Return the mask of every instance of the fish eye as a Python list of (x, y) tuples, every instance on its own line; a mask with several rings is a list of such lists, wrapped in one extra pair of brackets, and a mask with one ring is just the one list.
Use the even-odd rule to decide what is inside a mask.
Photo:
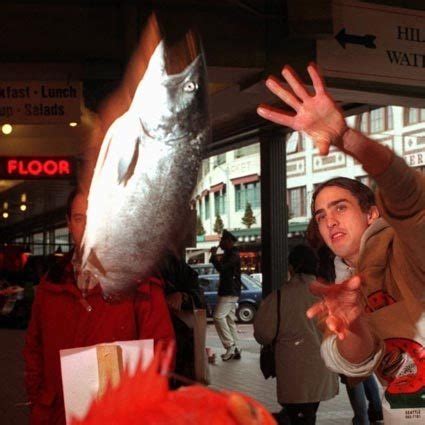
[(189, 81), (185, 83), (183, 87), (183, 90), (188, 93), (195, 91), (197, 88), (197, 84), (195, 82)]

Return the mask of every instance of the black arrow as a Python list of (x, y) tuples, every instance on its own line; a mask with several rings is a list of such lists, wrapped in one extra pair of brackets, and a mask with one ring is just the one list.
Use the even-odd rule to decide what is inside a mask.
[(371, 48), (376, 49), (376, 46), (374, 42), (376, 38), (376, 36), (368, 34), (361, 36), (351, 34), (347, 34), (344, 27), (335, 37), (341, 46), (345, 49), (347, 43), (362, 45), (367, 48)]

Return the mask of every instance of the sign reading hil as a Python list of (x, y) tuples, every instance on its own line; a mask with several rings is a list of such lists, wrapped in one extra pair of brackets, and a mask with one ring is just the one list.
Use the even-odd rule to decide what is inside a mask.
[(61, 82), (57, 81), (41, 82), (9, 81), (7, 82), (0, 82), (0, 123), (21, 124), (38, 124), (59, 123), (80, 122), (80, 117), (81, 87), (81, 82)]
[(425, 12), (417, 10), (396, 8), (349, 0), (335, 0), (333, 4), (333, 20), (335, 35), (334, 39), (317, 41), (317, 60), (325, 76), (398, 84), (402, 85), (425, 86)]

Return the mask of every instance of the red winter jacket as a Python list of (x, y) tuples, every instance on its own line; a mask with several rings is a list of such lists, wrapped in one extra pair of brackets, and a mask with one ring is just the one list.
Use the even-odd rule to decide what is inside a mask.
[(24, 350), (26, 387), (29, 399), (32, 403), (31, 425), (47, 425), (65, 424), (65, 419), (61, 378), (59, 350), (86, 346), (119, 340), (154, 339), (156, 344), (160, 339), (167, 342), (174, 341), (174, 333), (163, 291), (163, 282), (155, 278), (149, 278), (142, 282), (135, 297), (114, 303), (108, 303), (103, 299), (101, 289), (99, 285), (89, 291), (84, 300), (75, 283), (71, 262), (66, 267), (60, 283), (52, 283), (46, 278), (38, 285), (32, 311), (32, 316), (27, 332)]

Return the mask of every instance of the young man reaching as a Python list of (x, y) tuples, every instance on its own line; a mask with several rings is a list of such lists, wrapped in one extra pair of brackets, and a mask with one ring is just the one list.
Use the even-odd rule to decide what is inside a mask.
[[(266, 81), (267, 87), (293, 109), (293, 113), (265, 105), (258, 106), (258, 114), (271, 121), (305, 133), (312, 138), (322, 155), (327, 155), (332, 146), (353, 157), (362, 164), (365, 171), (375, 179), (379, 189), (376, 203), (361, 203), (356, 189), (328, 182), (318, 188), (313, 199), (313, 215), (320, 237), (335, 255), (337, 278), (345, 273), (343, 281), (337, 285), (312, 284), (311, 290), (323, 299), (307, 311), (308, 317), (322, 317), (329, 333), (322, 345), (322, 356), (331, 370), (353, 377), (366, 377), (375, 371), (386, 386), (386, 398), (393, 408), (425, 407), (425, 255), (425, 177), (411, 169), (389, 149), (348, 126), (341, 111), (326, 91), (316, 66), (312, 64), (307, 68), (316, 93), (311, 95), (291, 68), (285, 65), (282, 74), (292, 90), (285, 89), (273, 76)], [(419, 415), (424, 415), (424, 410), (419, 409)]]

